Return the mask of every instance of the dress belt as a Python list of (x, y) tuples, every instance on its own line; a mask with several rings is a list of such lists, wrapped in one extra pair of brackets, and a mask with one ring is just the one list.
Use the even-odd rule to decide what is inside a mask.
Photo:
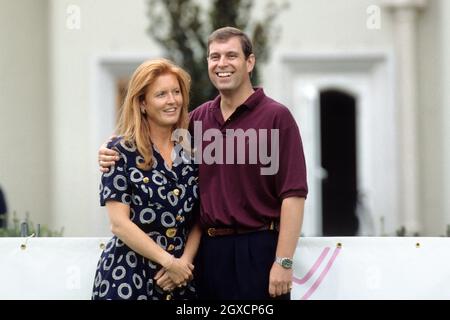
[(277, 221), (272, 221), (272, 222), (259, 228), (254, 229), (250, 228), (243, 228), (221, 227), (209, 227), (204, 230), (206, 230), (206, 234), (210, 237), (222, 236), (243, 234), (260, 231), (272, 230), (279, 231), (279, 222)]

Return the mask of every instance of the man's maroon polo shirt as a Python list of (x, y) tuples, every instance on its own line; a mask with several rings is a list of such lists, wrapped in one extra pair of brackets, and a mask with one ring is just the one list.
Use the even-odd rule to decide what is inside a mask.
[[(202, 148), (196, 152), (202, 152), (203, 161), (199, 163), (200, 211), (200, 222), (203, 227), (216, 226), (229, 226), (247, 228), (259, 228), (275, 220), (279, 220), (282, 200), (288, 197), (307, 197), (306, 169), (302, 143), (298, 127), (289, 110), (281, 104), (266, 96), (262, 88), (257, 88), (253, 94), (231, 115), (228, 121), (224, 121), (220, 108), (220, 95), (214, 100), (206, 102), (191, 113), (190, 130), (196, 140), (201, 142)], [(270, 151), (273, 146), (276, 151), (275, 133), (271, 135), (272, 129), (278, 129), (279, 163), (276, 174), (262, 175), (260, 169), (271, 166), (258, 155), (256, 163), (250, 163), (250, 150), (259, 152), (259, 145), (261, 138), (265, 136), (267, 141), (266, 152), (271, 157)], [(210, 135), (209, 141), (203, 137), (195, 137), (194, 121), (200, 121), (203, 134), (209, 129), (215, 129), (220, 130), (223, 147), (223, 158), (218, 152), (213, 152), (207, 147), (220, 135)], [(245, 138), (245, 143), (238, 145), (236, 137), (231, 134), (238, 129), (249, 134)], [(229, 142), (234, 139), (234, 155), (226, 152), (227, 138)], [(222, 163), (207, 163), (209, 155), (215, 155), (217, 159), (222, 158)], [(245, 151), (245, 164), (238, 163), (237, 158)], [(255, 134), (258, 141), (255, 149)], [(201, 126), (197, 122), (197, 129)]]

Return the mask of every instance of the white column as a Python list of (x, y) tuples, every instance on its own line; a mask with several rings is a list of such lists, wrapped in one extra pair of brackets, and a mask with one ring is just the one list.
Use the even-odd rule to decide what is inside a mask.
[(305, 202), (305, 218), (303, 223), (302, 232), (305, 236), (322, 236), (322, 181), (324, 177), (324, 170), (321, 166), (320, 159), (321, 159), (320, 150), (320, 125), (319, 90), (315, 83), (296, 81), (294, 87), (294, 105), (299, 107), (292, 109), (293, 113), (299, 124), (302, 137), (307, 166), (308, 186), (309, 191), (308, 196), (308, 201)]
[(397, 96), (398, 110), (397, 114), (398, 132), (399, 162), (399, 197), (400, 195), (399, 207), (400, 213), (399, 220), (406, 228), (409, 233), (420, 232), (421, 226), (419, 215), (418, 168), (418, 146), (417, 103), (418, 99), (417, 94), (417, 55), (416, 32), (416, 22), (419, 9), (426, 5), (426, 0), (383, 0), (383, 5), (391, 10), (393, 14), (395, 32), (396, 54), (397, 78)]
[(443, 173), (444, 189), (442, 194), (444, 199), (444, 225), (450, 224), (450, 147), (450, 90), (449, 92), (450, 84), (450, 8), (450, 1), (446, 0), (442, 0), (441, 3), (442, 34), (441, 32), (442, 41), (441, 41), (443, 49), (442, 55), (443, 59), (442, 74), (443, 90), (442, 115), (441, 124), (443, 127), (443, 143), (442, 147), (444, 160)]

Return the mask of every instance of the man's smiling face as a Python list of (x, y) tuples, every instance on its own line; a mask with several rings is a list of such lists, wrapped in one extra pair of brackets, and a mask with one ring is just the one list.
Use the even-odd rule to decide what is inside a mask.
[(253, 69), (255, 60), (249, 57), (246, 60), (239, 37), (232, 37), (224, 41), (214, 41), (210, 43), (208, 59), (208, 71), (210, 79), (214, 86), (222, 93), (238, 91), (246, 81), (250, 81), (249, 74)]

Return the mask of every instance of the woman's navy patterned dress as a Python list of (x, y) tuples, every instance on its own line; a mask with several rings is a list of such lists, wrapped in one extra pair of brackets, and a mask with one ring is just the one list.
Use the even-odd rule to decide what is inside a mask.
[[(188, 228), (198, 200), (197, 168), (186, 155), (180, 145), (175, 145), (176, 158), (173, 163), (172, 169), (168, 168), (156, 147), (153, 147), (154, 165), (147, 171), (139, 169), (136, 164), (143, 160), (134, 146), (124, 142), (121, 138), (117, 138), (108, 144), (108, 148), (114, 149), (120, 153), (120, 159), (110, 171), (102, 175), (100, 190), (100, 202), (103, 207), (108, 200), (118, 201), (130, 206), (130, 219), (160, 246), (176, 257), (180, 257), (184, 249)], [(153, 279), (155, 275), (161, 266), (136, 253), (115, 236), (107, 244), (98, 263), (94, 281), (92, 299), (130, 299), (134, 300), (145, 299), (151, 300), (172, 299), (195, 299), (195, 289), (192, 282), (185, 287), (176, 289), (170, 294), (162, 290)]]

